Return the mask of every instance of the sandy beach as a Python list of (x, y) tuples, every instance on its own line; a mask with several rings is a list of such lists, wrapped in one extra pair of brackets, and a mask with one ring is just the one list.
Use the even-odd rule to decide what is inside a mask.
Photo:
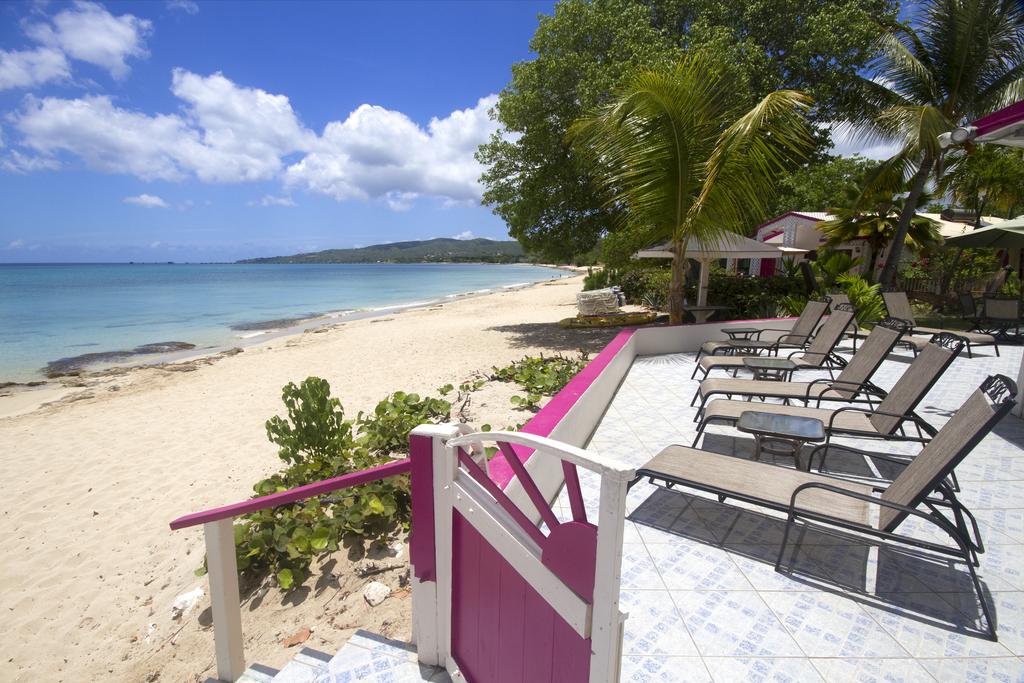
[[(232, 355), (80, 378), (70, 386), (0, 398), (0, 475), (4, 480), (0, 609), (4, 639), (0, 679), (15, 681), (180, 681), (203, 680), (213, 669), (213, 644), (207, 597), (177, 621), (170, 610), (176, 597), (207, 583), (193, 574), (204, 554), (201, 529), (171, 532), (167, 523), (176, 516), (250, 497), (252, 484), (281, 465), (262, 425), (269, 416), (283, 413), (279, 395), (282, 385), (314, 374), (328, 379), (349, 415), (369, 409), (395, 389), (427, 393), (528, 354), (599, 349), (615, 331), (564, 331), (553, 323), (572, 314), (582, 278), (573, 277), (536, 286), (330, 326), (299, 335), (280, 337)], [(295, 653), (280, 642), (306, 626), (313, 631), (305, 645), (331, 652), (358, 626), (407, 639), (409, 603), (397, 570), (372, 576), (399, 590), (379, 608), (367, 608), (359, 589), (368, 579), (338, 569), (353, 566), (341, 560), (286, 598), (275, 588), (242, 607), (248, 660), (279, 667)], [(470, 416), (499, 425), (524, 421), (530, 415), (513, 410), (507, 399), (514, 389), (503, 384), (475, 396)], [(398, 545), (383, 562), (404, 563), (406, 550)]]

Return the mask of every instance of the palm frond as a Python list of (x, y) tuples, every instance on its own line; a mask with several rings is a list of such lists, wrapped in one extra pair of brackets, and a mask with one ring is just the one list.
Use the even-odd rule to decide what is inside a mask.
[(700, 193), (691, 207), (688, 219), (694, 233), (714, 232), (713, 226), (722, 224), (736, 228), (745, 227), (745, 221), (750, 215), (762, 212), (777, 176), (786, 169), (789, 162), (805, 156), (813, 145), (805, 116), (813, 101), (804, 94), (790, 89), (771, 93), (735, 121), (722, 133), (705, 165), (706, 173)]

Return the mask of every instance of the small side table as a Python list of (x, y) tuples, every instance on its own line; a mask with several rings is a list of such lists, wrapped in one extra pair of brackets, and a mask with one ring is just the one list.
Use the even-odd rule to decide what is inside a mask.
[(705, 323), (715, 314), (720, 311), (730, 310), (728, 306), (694, 306), (684, 305), (683, 310), (692, 314), (696, 324), (701, 324)]
[(776, 381), (791, 381), (792, 375), (797, 366), (792, 360), (772, 357), (745, 357), (742, 362), (746, 368), (752, 371), (755, 380)]
[(800, 468), (799, 455), (804, 444), (810, 442), (818, 443), (825, 440), (825, 432), (823, 422), (816, 418), (793, 416), (761, 411), (743, 411), (737, 424), (737, 430), (754, 435), (755, 445), (754, 460), (760, 460), (762, 452), (793, 457), (796, 467)]
[(756, 334), (761, 331), (760, 328), (748, 327), (726, 327), (719, 330), (728, 336), (730, 340), (749, 340)]

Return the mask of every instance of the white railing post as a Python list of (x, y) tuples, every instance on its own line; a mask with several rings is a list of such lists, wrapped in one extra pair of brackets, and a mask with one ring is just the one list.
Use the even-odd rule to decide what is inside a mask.
[[(429, 468), (420, 469), (418, 459), (427, 455), (419, 451), (413, 454), (413, 533), (423, 535), (434, 565), (434, 579), (421, 582), (416, 576), (415, 566), (412, 579), (413, 641), (417, 647), (418, 660), (421, 664), (445, 667), (447, 662), (450, 606), (443, 603), (444, 599), (450, 600), (451, 560), (450, 538), (451, 530), (450, 486), (437, 484), (451, 479), (450, 474), (444, 474), (455, 466), (444, 444), (447, 440), (469, 430), (468, 426), (445, 424), (437, 425), (429, 424), (416, 427), (410, 434), (411, 450), (415, 439), (425, 439), (429, 454)], [(419, 494), (431, 497), (433, 517), (432, 525), (428, 527), (426, 519), (418, 519), (416, 498)], [(417, 477), (429, 474), (428, 485), (421, 487)], [(447, 599), (442, 597), (442, 583), (447, 587)], [(447, 526), (447, 534), (440, 528)]]
[(618, 681), (621, 656), (622, 630), (623, 626), (619, 608), (619, 598), (627, 484), (633, 473), (607, 471), (602, 473), (599, 506), (599, 510), (591, 640), (592, 650), (589, 681), (593, 683), (611, 683)]
[(212, 610), (218, 680), (233, 682), (242, 676), (245, 669), (243, 646), (238, 578), (233, 523), (232, 517), (218, 521), (205, 523), (204, 528), (207, 558), (207, 564)]

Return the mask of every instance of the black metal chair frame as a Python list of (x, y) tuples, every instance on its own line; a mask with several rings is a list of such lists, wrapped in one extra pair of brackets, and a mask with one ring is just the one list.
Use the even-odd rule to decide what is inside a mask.
[[(852, 403), (866, 403), (872, 407), (874, 399), (884, 399), (888, 392), (869, 380), (859, 383), (838, 380), (833, 378), (819, 378), (809, 382), (805, 395), (801, 400), (806, 407), (814, 399), (816, 407), (820, 407), (822, 401), (840, 401)], [(827, 390), (840, 385), (844, 388), (855, 390), (851, 397), (840, 399), (820, 396), (812, 397), (811, 393), (814, 387), (820, 384), (828, 384)], [(719, 394), (731, 398), (734, 394), (723, 391), (712, 391), (703, 396), (699, 386), (690, 405), (695, 405), (698, 398), (703, 398), (694, 419), (695, 422), (699, 420), (709, 399)], [(909, 322), (894, 318), (886, 318), (875, 325), (895, 329), (904, 335), (910, 328)], [(894, 346), (900, 342), (898, 336), (886, 353), (879, 358), (878, 362), (868, 375), (869, 378), (876, 372)], [(793, 397), (767, 393), (762, 395), (746, 395), (764, 400), (769, 397), (782, 399), (786, 406)], [(842, 368), (850, 362), (837, 356), (842, 362)], [(830, 351), (829, 356), (836, 355)]]
[[(807, 468), (808, 472), (814, 457), (819, 451), (826, 452), (832, 446), (831, 442), (832, 436), (843, 436), (864, 439), (875, 439), (889, 441), (908, 441), (926, 444), (937, 431), (915, 412), (916, 404), (927, 394), (967, 343), (965, 339), (948, 332), (935, 334), (931, 341), (952, 351), (944, 366), (936, 372), (908, 413), (901, 414), (852, 406), (844, 406), (834, 410), (824, 425), (826, 436), (825, 442), (813, 448), (808, 458)], [(836, 416), (844, 412), (860, 412), (869, 415), (878, 415), (899, 418), (899, 421), (890, 433), (884, 434), (874, 431), (870, 432), (853, 429), (845, 429), (834, 425)], [(700, 422), (697, 433), (691, 447), (696, 447), (710, 420), (704, 417)], [(909, 422), (914, 426), (917, 432), (916, 436), (907, 434), (904, 425)], [(712, 417), (728, 424), (733, 424), (737, 421), (734, 417)]]
[[(786, 525), (774, 569), (784, 574), (783, 562), (792, 530), (799, 520), (822, 523), (830, 526), (911, 546), (963, 560), (967, 567), (985, 619), (988, 639), (997, 640), (996, 628), (976, 570), (980, 563), (978, 555), (985, 553), (977, 522), (973, 514), (960, 503), (948, 481), (955, 468), (967, 455), (1013, 407), (1016, 387), (1013, 381), (1003, 375), (992, 375), (980, 387), (998, 407), (984, 427), (962, 447), (958, 454), (921, 491), (910, 507), (821, 482), (807, 482), (793, 490), (788, 506), (771, 501), (652, 470), (640, 469), (628, 489), (646, 477), (652, 485), (662, 480), (669, 489), (679, 485), (715, 494), (721, 503), (730, 498), (787, 513)], [(899, 511), (899, 515), (882, 530), (821, 513), (801, 509), (797, 506), (800, 493), (812, 489), (824, 490)], [(909, 516), (929, 521), (947, 533), (958, 546), (953, 548), (895, 533), (895, 529)], [(875, 493), (884, 491), (885, 487), (873, 486)], [(929, 512), (916, 509), (923, 504)], [(947, 509), (952, 518), (943, 513), (942, 508)], [(937, 492), (942, 498), (930, 497)]]
[[(721, 347), (708, 354), (703, 351), (703, 345), (698, 351), (693, 361), (699, 365), (699, 361), (702, 355), (735, 355), (742, 353), (749, 355), (760, 355), (760, 351), (766, 351), (768, 355), (777, 355), (781, 347), (793, 348), (798, 349), (793, 353), (799, 353), (811, 343), (821, 323), (820, 317), (815, 325), (815, 329), (809, 335), (800, 335), (792, 334), (789, 330), (776, 328), (763, 328), (753, 333), (753, 339), (748, 341), (760, 341), (760, 336), (766, 332), (781, 332), (785, 333), (772, 342), (762, 346), (758, 345), (749, 347), (742, 346), (741, 342), (734, 346), (728, 347)], [(820, 298), (808, 300), (829, 304), (831, 300), (827, 295)], [(696, 367), (691, 378), (696, 375)]]
[[(901, 340), (898, 345), (910, 350), (915, 357), (918, 353), (917, 347), (909, 340)], [(967, 354), (967, 358), (973, 358), (973, 349), (971, 341), (965, 337)], [(1001, 355), (998, 344), (999, 338), (994, 336), (992, 346), (997, 357)], [(905, 292), (896, 286), (884, 288), (884, 292)], [(914, 321), (914, 326), (910, 333), (912, 334), (921, 329), (916, 326), (916, 321)], [(887, 313), (891, 315), (887, 305), (886, 306)], [(969, 333), (976, 330), (968, 330)], [(908, 296), (908, 306), (910, 303)], [(924, 332), (926, 333), (936, 334), (929, 332)]]

